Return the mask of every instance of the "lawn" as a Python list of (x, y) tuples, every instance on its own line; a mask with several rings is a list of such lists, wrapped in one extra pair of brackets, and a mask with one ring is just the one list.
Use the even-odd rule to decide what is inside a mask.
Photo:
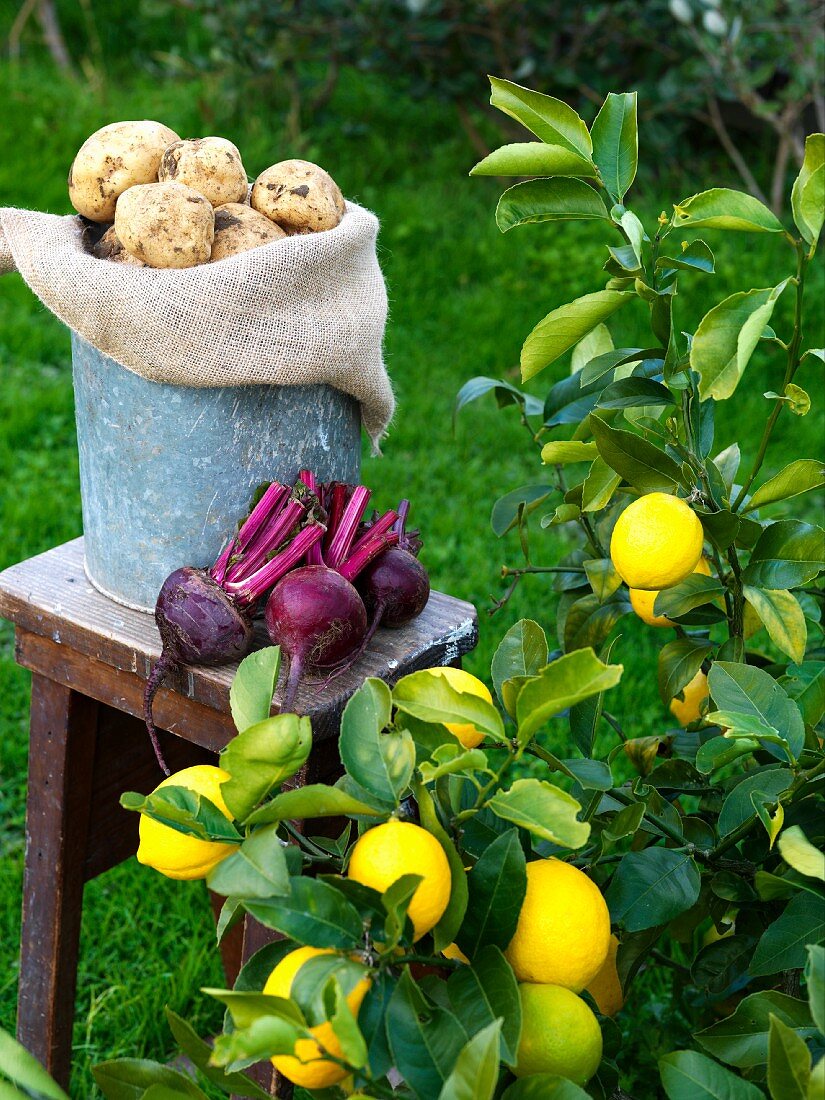
[[(493, 221), (496, 183), (466, 179), (474, 154), (447, 110), (426, 100), (413, 103), (353, 80), (345, 80), (329, 112), (314, 125), (305, 148), (296, 151), (281, 142), (274, 116), (263, 109), (232, 119), (213, 100), (203, 121), (211, 88), (206, 82), (162, 83), (136, 73), (108, 86), (102, 96), (56, 80), (51, 69), (2, 67), (0, 73), (7, 155), (0, 161), (0, 203), (68, 213), (64, 175), (75, 150), (87, 135), (108, 120), (157, 117), (184, 134), (223, 132), (240, 146), (250, 173), (297, 152), (330, 168), (349, 197), (375, 210), (383, 223), (379, 247), (391, 299), (386, 355), (400, 405), (381, 458), (364, 457), (363, 476), (384, 507), (408, 495), (425, 539), (424, 559), (436, 586), (475, 603), (482, 617), (481, 644), (466, 666), (483, 675), (501, 633), (518, 618), (529, 614), (553, 631), (553, 594), (545, 580), (530, 577), (496, 618), (486, 616), (491, 593), (501, 593), (500, 565), (519, 558), (517, 542), (496, 540), (489, 523), (490, 506), (504, 491), (541, 478), (541, 468), (513, 409), (498, 412), (491, 397), (465, 410), (453, 434), (451, 412), (455, 391), (474, 374), (504, 375), (514, 382), (522, 337), (548, 309), (600, 285), (603, 231), (585, 226), (531, 227), (500, 236)], [(168, 1058), (172, 1047), (161, 1018), (164, 1003), (193, 1018), (205, 1033), (218, 1025), (219, 1012), (196, 991), (220, 980), (205, 899), (200, 888), (172, 883), (131, 861), (87, 887), (79, 981), (73, 1097), (91, 1095), (89, 1065), (116, 1054)], [(82, 533), (67, 332), (13, 275), (0, 281), (0, 478), (0, 568)], [(14, 665), (12, 631), (3, 625), (0, 678), (0, 1027), (14, 1027), (23, 843), (28, 675)], [(790, 252), (780, 239), (716, 235), (717, 274), (709, 291), (697, 275), (677, 304), (682, 328), (692, 328), (709, 306), (735, 290), (772, 285), (789, 273)], [(665, 718), (649, 668), (656, 650), (641, 623), (624, 623), (613, 657), (626, 665), (613, 705), (639, 733), (651, 732)], [(682, 170), (647, 162), (643, 146), (641, 178), (650, 180), (638, 206), (648, 221), (672, 202), (717, 183), (736, 184), (725, 169), (684, 149)], [(779, 361), (761, 349), (749, 370), (755, 381), (716, 424), (719, 450), (738, 433), (746, 461), (754, 453), (768, 407), (761, 393), (780, 385)], [(801, 420), (786, 417), (772, 463), (818, 454), (823, 425), (820, 408)], [(533, 536), (535, 560), (553, 562), (570, 537), (556, 528)], [(616, 339), (632, 343), (640, 317), (621, 316), (614, 326)], [(655, 1002), (645, 1010), (646, 1043), (655, 1045)], [(822, 346), (822, 316), (809, 318), (810, 342)], [(822, 263), (815, 270), (810, 302), (822, 297)], [(810, 367), (801, 384), (817, 395), (822, 383)], [(779, 332), (788, 320), (784, 301), (774, 320)], [(551, 369), (555, 379), (568, 370), (564, 363)], [(532, 387), (542, 393), (550, 379)]]

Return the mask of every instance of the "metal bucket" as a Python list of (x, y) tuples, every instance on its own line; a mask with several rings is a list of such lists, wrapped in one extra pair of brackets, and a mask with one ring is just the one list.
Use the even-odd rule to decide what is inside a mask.
[(355, 399), (327, 385), (196, 388), (150, 382), (124, 368), (72, 333), (72, 350), (87, 577), (100, 592), (131, 608), (152, 612), (160, 586), (171, 571), (183, 565), (211, 565), (261, 481), (293, 482), (300, 468), (311, 468), (320, 478), (357, 482), (360, 470), (360, 407)]

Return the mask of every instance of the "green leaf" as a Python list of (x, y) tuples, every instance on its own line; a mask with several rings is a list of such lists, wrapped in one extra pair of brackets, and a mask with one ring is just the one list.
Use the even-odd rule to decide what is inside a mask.
[(530, 1074), (517, 1080), (507, 1088), (502, 1096), (502, 1100), (590, 1100), (589, 1094), (571, 1080), (551, 1074)]
[(599, 693), (617, 684), (622, 675), (623, 665), (607, 665), (599, 659), (591, 647), (568, 653), (547, 665), (538, 676), (527, 681), (519, 693), (516, 704), (519, 741), (525, 745), (548, 719), (588, 697)]
[(591, 466), (582, 488), (582, 502), (581, 511), (585, 512), (601, 510), (606, 507), (621, 482), (621, 475), (615, 473), (600, 456), (597, 456)]
[(677, 256), (660, 256), (655, 267), (662, 269), (672, 268), (699, 271), (706, 273), (715, 273), (715, 261), (713, 253), (707, 244), (699, 238), (689, 243), (682, 241), (682, 252)]
[(699, 638), (685, 637), (667, 643), (659, 652), (657, 677), (660, 697), (666, 705), (690, 683), (714, 648), (713, 643)]
[(658, 593), (654, 603), (654, 614), (676, 619), (687, 614), (694, 609), (711, 602), (724, 594), (725, 588), (716, 578), (697, 573), (693, 573), (677, 584)]
[(343, 1059), (350, 1065), (359, 1069), (366, 1065), (368, 1056), (367, 1046), (347, 999), (344, 991), (336, 978), (332, 978), (324, 996), (329, 996), (330, 986), (333, 1003), (333, 1011), (328, 1017), (334, 1033), (340, 1045)]
[(521, 354), (521, 373), (523, 382), (529, 380), (575, 345), (593, 328), (604, 321), (636, 295), (620, 291), (603, 290), (583, 296), (552, 311), (537, 324), (524, 343)]
[(548, 144), (537, 142), (524, 142), (504, 145), (490, 153), (474, 166), (470, 173), (471, 176), (535, 176), (568, 177), (596, 177), (595, 168), (587, 158), (558, 144)]
[(638, 852), (628, 852), (622, 858), (605, 894), (612, 920), (623, 925), (629, 932), (636, 932), (666, 923), (690, 909), (698, 899), (700, 886), (700, 874), (693, 859), (686, 853), (660, 847), (650, 847)]
[(503, 233), (517, 226), (532, 223), (598, 219), (609, 221), (607, 211), (597, 192), (589, 185), (580, 180), (556, 176), (552, 178), (532, 180), (517, 184), (505, 191), (499, 200), (496, 211), (496, 224)]
[(825, 217), (825, 134), (811, 134), (806, 139), (803, 165), (793, 186), (791, 199), (794, 221), (802, 236), (810, 244), (814, 244), (818, 239)]
[(598, 398), (597, 407), (607, 409), (619, 409), (643, 407), (652, 409), (666, 407), (675, 404), (675, 398), (665, 386), (655, 380), (634, 376), (617, 380), (607, 385)]
[(590, 425), (601, 457), (608, 466), (630, 484), (643, 493), (654, 491), (673, 492), (682, 479), (681, 470), (677, 463), (661, 449), (641, 437), (630, 432), (612, 427), (600, 417), (591, 414)]
[(559, 846), (574, 849), (582, 847), (589, 839), (591, 828), (589, 823), (579, 821), (578, 816), (582, 808), (579, 802), (565, 791), (550, 783), (532, 778), (518, 780), (507, 790), (499, 790), (486, 804), (498, 816), (528, 830), (534, 835)]
[(266, 926), (304, 945), (352, 950), (359, 945), (362, 934), (362, 922), (359, 913), (341, 892), (325, 881), (299, 876), (292, 879), (290, 896), (276, 897), (265, 900), (251, 900), (245, 904), (248, 912)]
[(780, 500), (793, 498), (811, 490), (825, 486), (825, 463), (812, 459), (800, 459), (791, 463), (757, 489), (743, 507), (742, 512), (752, 511)]
[(800, 826), (796, 825), (783, 831), (779, 839), (779, 849), (784, 861), (803, 875), (825, 882), (825, 854), (814, 846), (808, 839)]
[[(138, 811), (176, 831), (205, 840), (223, 843), (239, 843), (242, 837), (233, 824), (217, 806), (204, 796), (185, 787), (169, 786), (153, 792), (146, 796), (126, 791), (119, 800), (124, 808)], [(225, 782), (222, 786), (222, 794), (225, 787)]]
[(255, 831), (242, 843), (238, 850), (217, 864), (207, 876), (207, 882), (210, 890), (223, 896), (241, 899), (254, 898), (269, 898), (290, 893), (290, 880), (284, 852), (284, 844), (278, 836), (274, 824)]
[(770, 765), (748, 773), (731, 789), (724, 801), (717, 823), (720, 836), (725, 837), (754, 816), (753, 794), (761, 794), (765, 801), (776, 802), (781, 794), (787, 790), (793, 780), (793, 776), (789, 769), (775, 765)]
[(583, 562), (585, 573), (593, 591), (599, 601), (603, 602), (608, 599), (621, 587), (622, 581), (610, 558), (602, 558), (600, 559), (588, 559)]
[(804, 972), (807, 988), (810, 1008), (813, 1019), (819, 1031), (825, 1035), (825, 947), (818, 945), (807, 946), (807, 959)]
[(793, 383), (788, 383), (785, 387), (782, 395), (772, 391), (767, 391), (762, 395), (766, 398), (779, 400), (787, 404), (791, 413), (798, 416), (805, 416), (811, 410), (811, 398), (805, 390)]
[(419, 783), (415, 788), (416, 800), (418, 804), (421, 824), (432, 834), (442, 847), (450, 867), (451, 877), (451, 894), (447, 907), (432, 932), (435, 950), (442, 950), (454, 941), (464, 919), (468, 902), (469, 887), (462, 857), (449, 835), (441, 824), (432, 795)]
[(804, 660), (807, 642), (807, 627), (804, 614), (799, 603), (792, 593), (786, 590), (769, 590), (743, 585), (745, 600), (753, 607), (777, 648), (795, 663), (799, 664)]
[(471, 960), (485, 947), (492, 945), (502, 950), (506, 949), (515, 931), (526, 890), (526, 864), (517, 829), (511, 827), (490, 843), (467, 876), (469, 895), (466, 912), (455, 942)]
[(284, 820), (346, 816), (381, 816), (383, 811), (358, 799), (341, 789), (323, 784), (311, 784), (295, 789), (281, 792), (250, 815), (247, 820), (248, 825), (264, 825)]
[(466, 1042), (466, 1035), (460, 1023), (452, 1013), (428, 1000), (405, 967), (396, 985), (388, 1006), (386, 1016), (386, 1028), (394, 1063), (407, 1085), (420, 1100), (430, 1100), (439, 1094)]
[(534, 396), (524, 393), (507, 381), (485, 376), (477, 376), (467, 381), (461, 388), (456, 396), (453, 412), (453, 428), (455, 428), (458, 413), (468, 404), (493, 390), (500, 408), (510, 404), (516, 404), (524, 411), (525, 415), (542, 415), (544, 403)]
[(816, 726), (825, 713), (825, 665), (820, 661), (810, 660), (795, 666), (789, 666), (780, 681), (787, 694), (798, 704), (807, 725)]
[(740, 1001), (732, 1015), (697, 1033), (695, 1037), (701, 1045), (715, 1057), (729, 1064), (742, 1069), (766, 1065), (768, 1058), (768, 1043), (771, 1015), (775, 1016), (789, 1027), (801, 1030), (805, 1039), (815, 1034), (806, 1002), (775, 991), (765, 991), (752, 994)]
[(507, 80), (490, 76), (491, 104), (520, 123), (547, 144), (561, 146), (591, 161), (592, 143), (586, 125), (577, 113), (565, 103), (553, 97), (525, 88)]
[(425, 722), (441, 724), (471, 724), (498, 742), (506, 739), (502, 717), (495, 706), (484, 699), (465, 692), (460, 692), (451, 686), (445, 677), (423, 670), (403, 677), (395, 686), (392, 693), (392, 703), (399, 710)]
[(256, 1017), (248, 1025), (239, 1027), (231, 1033), (218, 1036), (215, 1043), (212, 1059), (215, 1065), (229, 1068), (249, 1066), (261, 1060), (282, 1054), (292, 1054), (296, 1041), (303, 1033), (303, 1028), (280, 1016), (269, 1015)]
[(434, 750), (430, 759), (421, 761), (418, 766), (424, 784), (431, 784), (443, 776), (460, 772), (483, 771), (488, 768), (488, 762), (486, 754), (481, 749), (472, 749), (462, 750), (460, 742), (454, 744), (448, 743), (440, 745)]
[(699, 772), (707, 775), (743, 756), (751, 754), (759, 748), (759, 742), (755, 740), (739, 739), (732, 741), (724, 737), (713, 737), (699, 747), (696, 757), (696, 767)]
[(541, 484), (531, 484), (512, 490), (496, 500), (491, 512), (491, 527), (497, 536), (501, 537), (527, 518), (529, 514), (545, 502), (552, 493), (556, 492), (555, 487)]
[(98, 1063), (92, 1070), (95, 1082), (107, 1100), (139, 1100), (152, 1086), (160, 1086), (167, 1090), (167, 1095), (190, 1097), (196, 1100), (205, 1100), (205, 1094), (189, 1077), (155, 1061), (130, 1058), (121, 1058)]
[(239, 733), (251, 726), (266, 720), (270, 715), (272, 699), (277, 682), (281, 659), (280, 646), (270, 646), (249, 654), (239, 665), (230, 688), (230, 708), (235, 726)]
[(545, 633), (539, 624), (529, 619), (522, 619), (509, 629), (500, 643), (494, 655), (491, 666), (491, 675), (497, 696), (504, 704), (503, 689), (504, 683), (516, 676), (525, 677), (535, 676), (547, 663), (548, 649)]
[(593, 358), (614, 350), (614, 343), (608, 327), (604, 324), (600, 324), (583, 337), (572, 351), (571, 360), (571, 375), (583, 369)]
[(312, 746), (312, 732), (309, 718), (290, 714), (279, 714), (250, 726), (229, 742), (221, 757), (221, 765), (232, 776), (220, 787), (227, 807), (240, 822), (276, 787), (296, 773), (307, 759)]
[(822, 899), (807, 892), (801, 892), (791, 899), (784, 911), (766, 930), (761, 937), (749, 967), (750, 973), (754, 976), (773, 974), (789, 969), (802, 968), (807, 958), (806, 948), (810, 945), (818, 945), (825, 937), (825, 907)]
[(189, 1057), (195, 1067), (209, 1080), (214, 1082), (224, 1091), (237, 1096), (254, 1098), (254, 1100), (269, 1100), (269, 1095), (249, 1077), (240, 1073), (226, 1073), (222, 1067), (216, 1066), (211, 1062), (213, 1050), (212, 1046), (200, 1038), (188, 1023), (166, 1006), (165, 1011), (166, 1018), (173, 1036), (181, 1051)]
[(764, 721), (766, 725), (780, 731), (787, 740), (794, 757), (798, 757), (804, 744), (804, 724), (798, 707), (788, 696), (781, 686), (763, 669), (742, 664), (716, 661), (707, 675), (710, 693), (718, 709), (756, 715)]
[(499, 1036), (502, 1020), (495, 1020), (476, 1033), (461, 1050), (451, 1073), (445, 1081), (439, 1096), (439, 1100), (491, 1100), (498, 1080), (499, 1070)]
[(770, 589), (792, 589), (813, 580), (822, 570), (825, 553), (825, 531), (820, 527), (797, 520), (780, 520), (766, 527), (758, 539), (751, 553), (750, 561), (743, 573), (744, 582), (755, 587)]
[(674, 225), (683, 228), (694, 228), (707, 227), (738, 231), (765, 232), (783, 232), (783, 226), (771, 211), (751, 195), (726, 188), (715, 188), (697, 194), (674, 206)]
[(339, 742), (341, 760), (348, 774), (365, 790), (385, 803), (397, 805), (411, 778), (415, 762), (415, 747), (411, 736), (407, 730), (388, 733), (381, 732), (389, 725), (393, 699), (389, 688), (381, 679), (369, 677), (351, 697), (343, 712)]
[(696, 1050), (686, 1050), (668, 1054), (658, 1061), (663, 1088), (669, 1100), (764, 1100), (764, 1094), (757, 1086), (740, 1078)]
[(6, 1032), (0, 1028), (0, 1073), (21, 1089), (23, 1095), (52, 1100), (68, 1100), (67, 1096), (37, 1060), (19, 1043)]
[(787, 285), (785, 280), (776, 287), (735, 293), (711, 309), (700, 322), (693, 339), (690, 351), (690, 366), (700, 375), (699, 389), (702, 400), (712, 397), (718, 400), (729, 398), (735, 390), (770, 318), (777, 300)]
[(596, 444), (592, 442), (558, 440), (550, 442), (543, 446), (541, 454), (542, 462), (546, 465), (552, 465), (582, 462), (592, 462), (598, 455)]
[(767, 1077), (770, 1094), (773, 1100), (806, 1100), (811, 1073), (811, 1055), (805, 1042), (798, 1034), (775, 1016), (771, 1014), (769, 1036)]
[(469, 1035), (474, 1034), (496, 1021), (501, 1020), (501, 1059), (511, 1066), (515, 1064), (521, 1029), (521, 1003), (515, 975), (500, 949), (492, 944), (476, 952), (471, 964), (455, 971), (448, 980), (447, 990), (451, 1007)]
[(638, 158), (637, 105), (637, 92), (608, 94), (592, 125), (593, 158), (608, 193), (616, 202), (621, 202), (635, 178)]

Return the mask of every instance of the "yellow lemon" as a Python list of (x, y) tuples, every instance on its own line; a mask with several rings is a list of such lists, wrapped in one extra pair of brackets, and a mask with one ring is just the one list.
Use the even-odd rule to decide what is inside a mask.
[(610, 548), (611, 559), (622, 580), (632, 589), (658, 590), (675, 585), (693, 572), (701, 557), (703, 541), (703, 528), (697, 516), (684, 501), (675, 496), (658, 492), (647, 494), (632, 502), (621, 514), (613, 530)]
[(602, 1015), (607, 1016), (613, 1016), (623, 1007), (624, 997), (616, 966), (616, 960), (619, 941), (615, 935), (611, 935), (608, 956), (599, 972), (588, 984), (586, 988), (595, 1001)]
[(456, 943), (452, 943), (442, 950), (442, 955), (447, 958), (467, 964), (469, 963), (469, 959), (457, 945)]
[(582, 871), (554, 857), (527, 863), (527, 888), (516, 929), (505, 954), (519, 981), (555, 984), (579, 992), (597, 975), (607, 958), (610, 941), (610, 920), (607, 906), (599, 889)]
[[(649, 625), (655, 627), (673, 627), (672, 621), (665, 616), (654, 614), (654, 604), (660, 590), (649, 590), (629, 588), (630, 603), (636, 615)], [(706, 558), (702, 555), (693, 573), (710, 576), (711, 570)]]
[[(348, 1076), (348, 1071), (336, 1063), (322, 1056), (325, 1052), (339, 1058), (343, 1057), (340, 1044), (330, 1023), (326, 1022), (309, 1029), (316, 1039), (298, 1039), (294, 1049), (294, 1055), (279, 1055), (270, 1059), (278, 1072), (295, 1084), (308, 1089), (320, 1089), (338, 1083)], [(293, 982), (299, 970), (308, 960), (322, 955), (335, 954), (332, 950), (304, 946), (290, 952), (279, 962), (266, 981), (263, 993), (289, 999)], [(356, 1019), (362, 1003), (370, 986), (370, 980), (364, 977), (345, 998), (353, 1015)]]
[[(486, 685), (476, 677), (461, 669), (450, 666), (444, 666), (427, 669), (430, 674), (443, 677), (453, 689), (459, 692), (476, 696), (490, 703), (494, 702), (492, 696)], [(465, 748), (473, 748), (479, 745), (484, 739), (485, 734), (471, 723), (445, 723), (446, 728), (458, 739)]]
[(582, 1087), (596, 1073), (602, 1058), (602, 1035), (597, 1018), (585, 1002), (569, 989), (551, 984), (522, 983), (519, 987), (522, 1010), (522, 1030), (514, 1073), (518, 1077), (544, 1073), (567, 1078)]
[(682, 727), (686, 727), (700, 717), (702, 705), (709, 695), (707, 675), (700, 669), (682, 690), (683, 700), (675, 697), (671, 700), (669, 709)]
[[(236, 845), (204, 840), (183, 833), (141, 814), (139, 826), (139, 847), (137, 853), (138, 861), (173, 879), (191, 880), (204, 878), (220, 861), (238, 849)], [(183, 787), (205, 796), (231, 821), (232, 815), (225, 804), (219, 787), (231, 776), (225, 771), (213, 765), (197, 765), (178, 771), (160, 783), (156, 790), (172, 786)]]
[(452, 885), (450, 867), (443, 849), (434, 836), (422, 827), (413, 823), (392, 819), (369, 830), (360, 837), (352, 850), (348, 870), (350, 878), (382, 893), (405, 874), (423, 875), (409, 906), (408, 914), (414, 926), (415, 940), (419, 939), (439, 921), (450, 899)]

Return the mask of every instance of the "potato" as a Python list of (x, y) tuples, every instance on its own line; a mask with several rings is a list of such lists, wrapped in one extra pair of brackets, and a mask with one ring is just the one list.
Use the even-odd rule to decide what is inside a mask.
[(271, 166), (259, 175), (252, 188), (251, 206), (288, 231), (319, 231), (331, 229), (338, 225), (345, 212), (345, 205), (342, 193), (330, 175), (314, 163), (301, 160), (287, 160)]
[(175, 132), (158, 122), (145, 120), (113, 123), (97, 131), (86, 140), (78, 152), (69, 171), (68, 184), (71, 203), (78, 212), (92, 221), (105, 222), (113, 220), (118, 197), (131, 186), (155, 182), (162, 155), (167, 146), (180, 139)]
[(258, 212), (243, 204), (230, 202), (215, 209), (215, 232), (211, 255), (211, 262), (219, 260), (285, 237), (285, 232), (280, 227)]
[(155, 268), (187, 268), (209, 261), (214, 233), (214, 211), (207, 199), (192, 188), (175, 181), (134, 186), (122, 194), (118, 200), (115, 215), (115, 231), (127, 252)]
[(162, 182), (175, 180), (193, 188), (204, 196), (215, 206), (231, 203), (242, 203), (246, 198), (248, 189), (247, 176), (238, 150), (234, 144), (221, 137), (210, 136), (205, 138), (178, 141), (170, 145), (163, 154), (158, 171), (158, 179)]
[(133, 266), (146, 267), (144, 261), (128, 253), (117, 235), (114, 227), (112, 224), (90, 249), (91, 253), (97, 258)]

